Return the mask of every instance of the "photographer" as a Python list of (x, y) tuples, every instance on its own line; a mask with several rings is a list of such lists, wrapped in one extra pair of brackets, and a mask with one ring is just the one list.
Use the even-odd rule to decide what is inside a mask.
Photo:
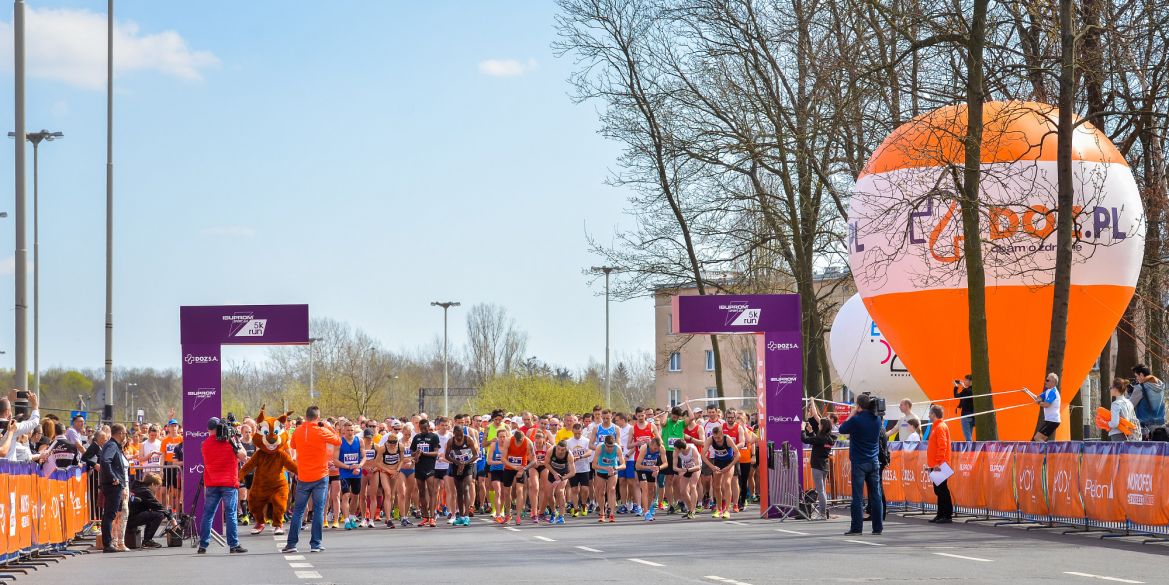
[[(11, 435), (13, 446), (23, 436), (30, 434), (40, 426), (39, 405), (38, 397), (32, 392), (27, 393), (27, 402), (29, 413), (26, 419), (18, 421), (13, 421), (13, 405), (23, 405), (24, 401), (18, 398), (18, 391), (14, 389), (10, 391), (7, 398), (0, 399), (0, 430), (7, 435)], [(9, 461), (16, 461), (17, 449), (10, 449), (6, 456)]]
[(126, 532), (128, 534), (134, 531), (140, 526), (144, 526), (144, 534), (139, 547), (144, 549), (161, 548), (162, 545), (153, 540), (161, 523), (170, 516), (160, 502), (155, 498), (153, 489), (162, 484), (160, 476), (154, 473), (147, 473), (141, 482), (137, 482), (133, 488), (131, 494)]
[(243, 455), (243, 449), (237, 442), (229, 415), (226, 421), (213, 417), (209, 419), (207, 427), (211, 434), (201, 445), (204, 464), (204, 507), (200, 525), (200, 539), (197, 554), (205, 554), (210, 541), (210, 535), (213, 519), (222, 502), (226, 538), (230, 554), (240, 554), (248, 551), (240, 545), (238, 538), (238, 478), (239, 462)]
[(846, 535), (862, 535), (864, 516), (863, 498), (866, 485), (868, 489), (869, 506), (873, 524), (872, 534), (878, 535), (882, 534), (884, 511), (882, 503), (882, 494), (878, 455), (880, 437), (882, 433), (882, 421), (876, 414), (878, 404), (876, 399), (869, 394), (863, 393), (858, 396), (854, 405), (854, 414), (840, 426), (840, 433), (849, 435), (849, 455), (852, 473), (851, 526)]
[(974, 436), (974, 428), (975, 424), (973, 415), (975, 411), (972, 386), (972, 375), (968, 374), (959, 380), (954, 380), (953, 397), (958, 399), (958, 406), (957, 410), (960, 417), (961, 425), (965, 441), (972, 441)]
[(1164, 392), (1164, 383), (1154, 376), (1149, 368), (1143, 364), (1138, 364), (1132, 368), (1131, 400), (1142, 428), (1142, 437), (1151, 438), (1153, 430), (1164, 426), (1166, 422)]

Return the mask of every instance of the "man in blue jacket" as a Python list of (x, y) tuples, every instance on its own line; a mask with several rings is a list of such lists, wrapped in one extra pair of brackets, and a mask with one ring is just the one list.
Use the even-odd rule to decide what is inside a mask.
[(862, 535), (864, 516), (863, 496), (866, 485), (868, 489), (869, 504), (873, 525), (872, 533), (878, 535), (882, 534), (884, 513), (881, 492), (881, 482), (878, 455), (882, 422), (876, 414), (877, 401), (870, 395), (866, 393), (857, 396), (852, 416), (840, 426), (840, 433), (849, 436), (849, 456), (851, 464), (852, 482), (851, 521), (850, 529), (845, 535)]

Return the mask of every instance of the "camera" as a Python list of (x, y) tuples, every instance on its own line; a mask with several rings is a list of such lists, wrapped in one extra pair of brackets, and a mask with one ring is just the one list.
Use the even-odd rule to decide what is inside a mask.
[(214, 419), (217, 423), (213, 429), (216, 440), (223, 441), (233, 440), (241, 436), (239, 430), (235, 427), (236, 421), (233, 413), (229, 413), (222, 419)]
[(13, 403), (13, 416), (15, 420), (26, 420), (30, 415), (30, 407), (28, 399), (29, 393), (26, 391), (18, 391), (16, 393), (16, 399)]
[[(884, 418), (886, 414), (886, 400), (882, 397), (878, 397), (868, 392), (863, 392), (858, 397), (857, 403), (862, 409), (870, 411), (879, 418)], [(859, 399), (863, 396), (864, 400)]]

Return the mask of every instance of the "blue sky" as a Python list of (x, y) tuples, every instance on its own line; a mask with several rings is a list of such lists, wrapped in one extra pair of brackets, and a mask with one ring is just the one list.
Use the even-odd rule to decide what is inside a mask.
[[(309, 303), (312, 315), (336, 318), (363, 328), (389, 349), (415, 348), (441, 334), (441, 313), (428, 302), (447, 299), (502, 304), (530, 335), (529, 354), (573, 367), (603, 356), (603, 300), (580, 270), (598, 261), (587, 252), (585, 230), (607, 238), (622, 221), (626, 194), (603, 184), (618, 149), (598, 136), (595, 104), (573, 105), (567, 94), (572, 61), (553, 57), (553, 2), (333, 2), (327, 3), (119, 0), (115, 92), (115, 365), (178, 367), (178, 307), (184, 304)], [(41, 366), (101, 367), (103, 359), (104, 287), (105, 2), (29, 1), (28, 129), (62, 130), (67, 138), (41, 147)], [(613, 305), (613, 352), (650, 351), (653, 343), (652, 301), (641, 299)], [(0, 302), (8, 308), (0, 313), (0, 364), (11, 367), (13, 330), (12, 215), (0, 227)], [(12, 126), (11, 13), (0, 29), (0, 108)], [(12, 145), (0, 150), (0, 208), (12, 212)], [(452, 342), (464, 340), (462, 314), (452, 312)], [(228, 357), (260, 360), (262, 353), (233, 349)]]

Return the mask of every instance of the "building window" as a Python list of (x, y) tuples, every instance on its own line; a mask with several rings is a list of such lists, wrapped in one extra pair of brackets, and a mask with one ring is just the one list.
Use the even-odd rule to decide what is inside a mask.
[(706, 388), (707, 407), (717, 407), (717, 403), (716, 400), (718, 395), (717, 391), (717, 387)]
[(680, 356), (680, 352), (672, 352), (669, 357), (669, 363), (668, 370), (671, 372), (681, 372), (682, 370)]
[(752, 350), (746, 349), (742, 353), (741, 358), (742, 368), (747, 371), (753, 371), (755, 368), (755, 361), (751, 351)]
[(681, 398), (680, 389), (676, 388), (670, 388), (668, 391), (668, 396), (669, 406), (672, 408), (679, 405), (681, 402)]
[(673, 335), (674, 333), (672, 319), (672, 313), (667, 313), (667, 330), (668, 334)]
[(705, 367), (706, 371), (711, 372), (715, 370), (715, 365), (714, 354), (713, 350), (706, 350), (705, 354), (706, 358), (706, 365)]

